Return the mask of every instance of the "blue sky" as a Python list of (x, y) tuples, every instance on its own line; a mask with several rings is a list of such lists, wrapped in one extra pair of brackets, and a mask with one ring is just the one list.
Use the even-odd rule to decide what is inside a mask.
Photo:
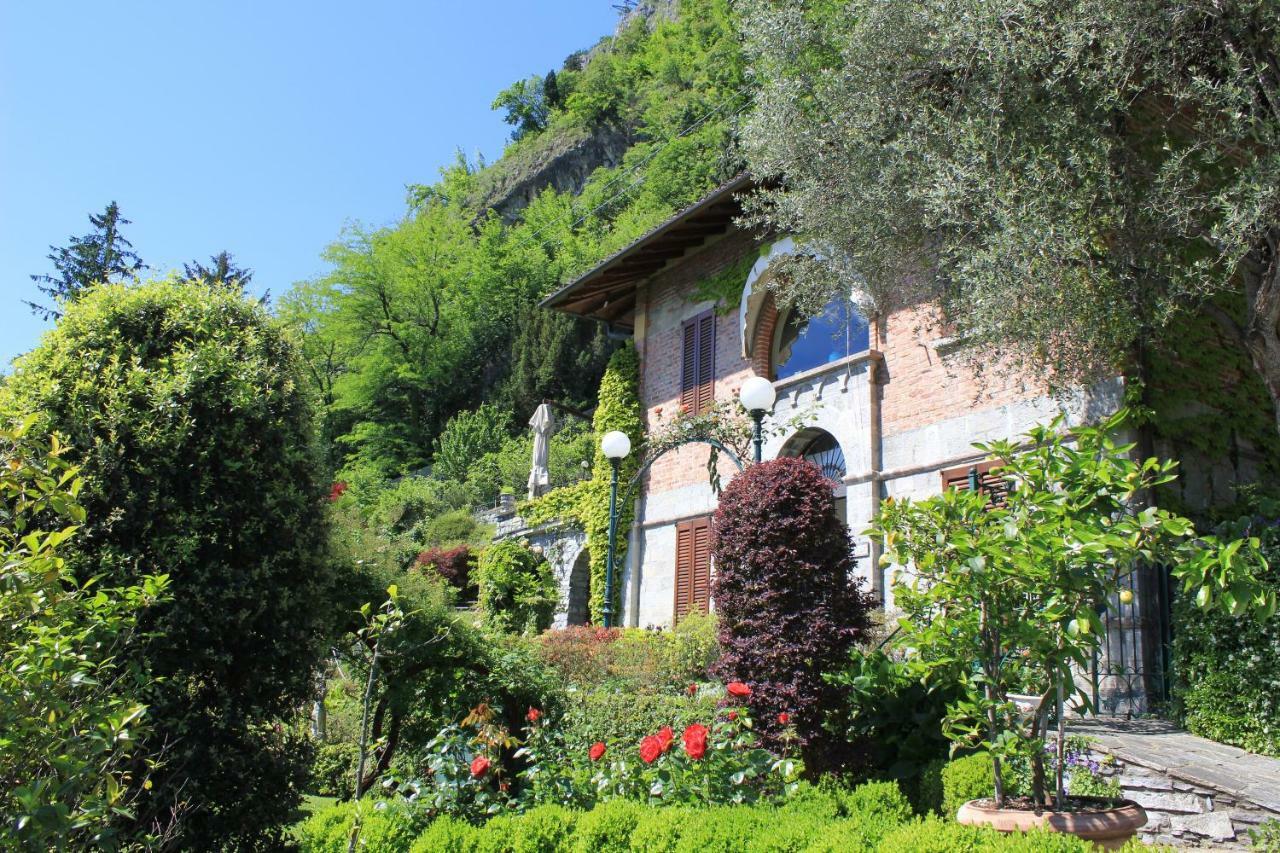
[(7, 372), (10, 359), (34, 346), (47, 325), (31, 315), (21, 300), (37, 295), (30, 274), (51, 272), (47, 248), (89, 231), (88, 215), (115, 199), (132, 224), (124, 231), (146, 263), (163, 271), (226, 249), (255, 272), (254, 287), (282, 294), (292, 283), (324, 271), (319, 254), (349, 220), (381, 225), (401, 216), (406, 183), (431, 183), (459, 148), (496, 159), (510, 130), (488, 106), (497, 92), (518, 78), (558, 67), (566, 56), (612, 31), (618, 17), (609, 0), (529, 0), (315, 2), (164, 2), (160, 0), (115, 2), (0, 0), (0, 371)]

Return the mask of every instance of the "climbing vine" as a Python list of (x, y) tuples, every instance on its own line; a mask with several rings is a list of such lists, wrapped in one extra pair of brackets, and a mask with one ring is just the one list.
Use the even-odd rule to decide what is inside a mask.
[(715, 312), (722, 317), (737, 308), (740, 302), (747, 278), (758, 257), (756, 253), (748, 253), (716, 274), (700, 280), (695, 286), (691, 301), (711, 300), (715, 302)]
[[(600, 449), (599, 440), (605, 433), (616, 430), (626, 433), (631, 440), (633, 450), (622, 462), (619, 473), (620, 493), (638, 470), (643, 452), (644, 429), (638, 393), (639, 369), (638, 353), (629, 344), (614, 353), (601, 381), (598, 405), (593, 418), (593, 428), (596, 438), (596, 450), (590, 480), (555, 490), (521, 507), (522, 516), (528, 524), (542, 524), (557, 519), (580, 524), (587, 535), (590, 565), (590, 612), (592, 621), (598, 625), (603, 621), (609, 511), (610, 463)], [(634, 518), (634, 506), (631, 500), (620, 498), (618, 510), (613, 612), (621, 614), (621, 566), (625, 563), (628, 541), (627, 535)]]

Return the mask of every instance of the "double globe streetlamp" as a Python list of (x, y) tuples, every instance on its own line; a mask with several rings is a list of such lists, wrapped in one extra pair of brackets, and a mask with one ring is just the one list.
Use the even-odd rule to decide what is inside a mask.
[(614, 430), (607, 433), (601, 438), (601, 448), (611, 467), (611, 476), (607, 554), (603, 619), (605, 628), (611, 628), (613, 624), (613, 580), (615, 561), (617, 517), (617, 493), (620, 467), (622, 460), (631, 452), (631, 441), (624, 432)]

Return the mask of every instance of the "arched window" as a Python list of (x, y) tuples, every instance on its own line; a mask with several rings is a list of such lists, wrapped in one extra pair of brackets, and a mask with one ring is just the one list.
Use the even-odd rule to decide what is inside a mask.
[(856, 309), (851, 299), (842, 296), (830, 301), (821, 312), (812, 317), (806, 317), (794, 310), (787, 310), (784, 321), (776, 327), (771, 360), (774, 380), (780, 380), (869, 349), (869, 324)]
[(816, 428), (807, 428), (799, 432), (785, 443), (779, 455), (785, 457), (802, 458), (814, 463), (831, 482), (835, 500), (835, 516), (841, 523), (847, 523), (847, 511), (846, 488), (844, 481), (847, 471), (844, 454), (836, 438), (829, 432)]

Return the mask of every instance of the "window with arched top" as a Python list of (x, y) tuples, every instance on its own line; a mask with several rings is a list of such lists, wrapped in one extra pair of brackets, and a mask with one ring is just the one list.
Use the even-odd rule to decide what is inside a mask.
[(770, 362), (774, 380), (781, 380), (867, 350), (870, 345), (869, 323), (857, 310), (851, 298), (841, 296), (831, 301), (816, 315), (808, 317), (793, 309), (786, 310), (780, 323), (775, 326)]
[(837, 439), (829, 432), (816, 428), (806, 428), (798, 433), (785, 443), (779, 455), (785, 457), (802, 458), (814, 463), (831, 482), (835, 501), (835, 516), (841, 523), (847, 523), (847, 507), (845, 478), (847, 471), (844, 453)]

